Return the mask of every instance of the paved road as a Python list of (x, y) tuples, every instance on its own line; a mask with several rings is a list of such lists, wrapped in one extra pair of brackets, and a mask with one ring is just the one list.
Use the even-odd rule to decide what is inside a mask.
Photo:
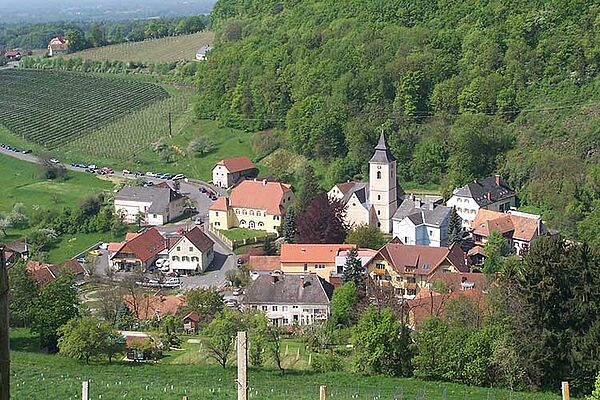
[[(197, 287), (218, 287), (223, 285), (226, 281), (226, 271), (237, 268), (237, 257), (215, 236), (207, 232), (215, 243), (214, 249), (215, 253), (213, 265), (208, 271), (201, 275), (182, 278), (183, 283), (182, 287), (185, 289)], [(180, 192), (193, 200), (196, 204), (197, 216), (200, 216), (207, 224), (208, 218), (208, 208), (212, 204), (212, 200), (204, 193), (199, 190), (202, 186), (210, 189), (214, 192), (220, 195), (225, 195), (226, 191), (222, 189), (205, 182), (193, 180), (181, 181), (180, 188)], [(24, 161), (39, 164), (39, 159), (34, 155), (11, 151), (0, 147), (0, 153)], [(186, 225), (191, 227), (194, 223), (189, 219), (173, 224), (169, 224), (162, 227), (157, 227), (163, 232), (174, 232)], [(103, 276), (108, 263), (107, 255), (103, 254), (96, 268), (96, 273)], [(136, 179), (135, 175), (115, 171), (114, 176), (129, 179)], [(85, 171), (81, 168), (73, 167), (67, 164), (63, 164), (67, 170), (81, 172)], [(156, 183), (163, 182), (164, 180), (143, 176), (142, 179)]]

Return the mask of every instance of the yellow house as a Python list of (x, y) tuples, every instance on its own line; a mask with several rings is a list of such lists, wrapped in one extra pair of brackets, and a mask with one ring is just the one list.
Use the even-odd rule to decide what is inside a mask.
[(209, 222), (212, 227), (219, 230), (225, 230), (236, 227), (273, 232), (277, 233), (283, 221), (284, 216), (294, 197), (290, 186), (282, 183), (252, 180), (245, 180), (233, 189), (229, 197), (219, 197), (209, 208)]
[(380, 285), (394, 287), (399, 294), (409, 297), (415, 296), (420, 289), (429, 286), (430, 278), (434, 273), (457, 273), (470, 271), (465, 261), (465, 254), (459, 245), (453, 245), (449, 248), (423, 246), (405, 245), (398, 241), (394, 240), (382, 248), (367, 264), (367, 270), (370, 278)]
[(281, 248), (280, 262), (281, 264), (280, 270), (285, 274), (304, 273), (314, 273), (323, 279), (331, 283), (331, 279), (333, 275), (338, 275), (342, 272), (339, 271), (337, 259), (341, 251), (348, 250), (356, 247), (356, 245), (350, 244), (294, 244), (282, 243)]

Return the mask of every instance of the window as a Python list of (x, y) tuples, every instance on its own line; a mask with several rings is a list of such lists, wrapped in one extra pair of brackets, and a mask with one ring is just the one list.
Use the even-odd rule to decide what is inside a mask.
[(315, 264), (315, 268), (318, 269), (325, 269), (325, 265), (323, 264)]
[(266, 311), (264, 312), (268, 311), (268, 307), (266, 306), (262, 306), (262, 311)]
[(188, 249), (189, 252), (193, 252), (194, 248), (190, 246)]
[(385, 267), (386, 266), (382, 263), (376, 263), (376, 269), (384, 269)]
[(263, 227), (264, 225), (264, 223), (263, 222), (259, 222), (258, 225), (258, 227)]
[(220, 222), (215, 222), (214, 225), (216, 226), (220, 226)]
[(429, 236), (433, 236), (433, 231), (431, 230), (429, 230)]
[(182, 261), (185, 262), (189, 261), (189, 257), (187, 256), (182, 256)]
[(247, 215), (247, 210), (244, 209), (243, 211), (243, 215)]
[(381, 215), (381, 210), (378, 210), (377, 213), (379, 215)]
[(272, 305), (272, 311), (274, 311), (274, 312), (278, 311), (278, 306), (274, 305), (273, 307)]
[(219, 213), (217, 212), (215, 212), (215, 216), (219, 216)]
[(378, 200), (381, 200), (381, 195), (378, 194), (377, 196)]
[(288, 306), (282, 306), (282, 310), (283, 312), (287, 312), (288, 310)]
[(180, 260), (179, 256), (172, 256), (172, 260), (174, 261), (178, 261)]
[(250, 216), (254, 216), (254, 211), (252, 210), (250, 210), (249, 213)]
[(298, 307), (299, 306), (295, 305), (291, 307), (294, 309), (297, 309)]
[(377, 171), (377, 176), (376, 174), (377, 179), (381, 179), (381, 175), (382, 177), (381, 172), (382, 171)]
[(246, 225), (246, 221), (245, 220), (241, 220), (240, 222), (240, 226), (245, 226)]
[(239, 215), (240, 211), (241, 210), (237, 209), (236, 208), (235, 213)]
[(261, 212), (260, 211), (256, 211), (256, 216), (261, 216)]
[(304, 265), (304, 271), (308, 271), (308, 265), (306, 262)]
[(409, 237), (404, 237), (404, 244), (405, 244), (409, 243)]
[(181, 251), (181, 247), (179, 246), (177, 246), (176, 249), (176, 251)]

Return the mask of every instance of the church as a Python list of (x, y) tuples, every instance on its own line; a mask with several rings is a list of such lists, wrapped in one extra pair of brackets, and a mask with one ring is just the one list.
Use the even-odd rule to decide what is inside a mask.
[(337, 184), (328, 192), (329, 198), (341, 201), (347, 208), (346, 221), (349, 226), (364, 224), (378, 227), (383, 233), (391, 233), (393, 228), (392, 219), (402, 201), (405, 194), (397, 182), (396, 173), (396, 160), (388, 148), (385, 136), (382, 132), (374, 153), (369, 162), (369, 182), (349, 182)]

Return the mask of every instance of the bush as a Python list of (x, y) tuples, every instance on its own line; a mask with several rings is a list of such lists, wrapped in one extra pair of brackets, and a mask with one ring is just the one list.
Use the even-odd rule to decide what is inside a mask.
[(202, 157), (208, 154), (216, 149), (216, 144), (212, 140), (208, 138), (203, 136), (199, 136), (199, 137), (189, 143), (188, 148), (188, 152), (195, 157)]
[(317, 353), (313, 354), (311, 366), (312, 370), (318, 373), (341, 371), (343, 370), (344, 361), (342, 357), (334, 354), (328, 354)]

